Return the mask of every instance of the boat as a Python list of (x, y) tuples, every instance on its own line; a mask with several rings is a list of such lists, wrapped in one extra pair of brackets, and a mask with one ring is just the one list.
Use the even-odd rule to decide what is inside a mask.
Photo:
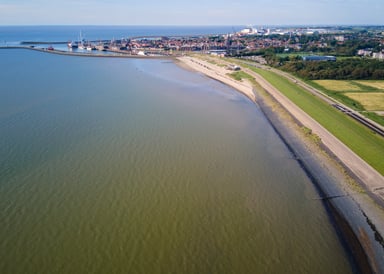
[(84, 50), (86, 49), (86, 44), (85, 46), (84, 41), (82, 36), (82, 32), (80, 31), (79, 41), (78, 46), (79, 49)]
[(67, 48), (74, 49), (79, 47), (79, 46), (77, 42), (71, 42), (73, 41), (69, 42), (68, 42), (67, 46), (69, 47)]
[(96, 50), (96, 47), (90, 44), (85, 48), (90, 51)]
[(78, 47), (79, 49), (84, 50), (86, 48), (82, 42), (78, 45)]

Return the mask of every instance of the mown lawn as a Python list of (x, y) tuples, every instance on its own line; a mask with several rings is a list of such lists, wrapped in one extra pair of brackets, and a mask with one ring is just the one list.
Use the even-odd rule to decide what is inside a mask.
[(312, 117), (349, 147), (357, 154), (382, 174), (384, 176), (384, 138), (374, 133), (364, 126), (319, 99), (313, 95), (282, 77), (270, 71), (263, 70), (251, 67), (251, 69), (260, 74), (292, 101)]
[(229, 76), (238, 81), (240, 81), (244, 79), (252, 80), (254, 78), (252, 77), (248, 74), (242, 71), (236, 71), (238, 72), (228, 73)]

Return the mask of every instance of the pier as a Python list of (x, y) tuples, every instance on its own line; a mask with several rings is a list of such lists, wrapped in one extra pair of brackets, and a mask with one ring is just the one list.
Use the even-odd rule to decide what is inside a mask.
[(174, 56), (170, 55), (166, 55), (154, 54), (150, 53), (139, 55), (141, 54), (133, 54), (129, 52), (108, 50), (103, 53), (99, 51), (96, 52), (92, 51), (69, 51), (60, 50), (48, 47), (49, 48), (41, 48), (33, 46), (0, 46), (0, 49), (16, 49), (31, 50), (48, 53), (62, 55), (72, 56), (87, 57), (122, 58), (173, 58)]

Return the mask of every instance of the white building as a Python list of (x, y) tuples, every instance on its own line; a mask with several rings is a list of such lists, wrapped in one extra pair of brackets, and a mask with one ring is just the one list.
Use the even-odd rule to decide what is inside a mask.
[(376, 59), (384, 60), (384, 52), (376, 52), (378, 53), (374, 53), (373, 52), (372, 57)]
[(364, 49), (360, 49), (359, 51), (358, 49), (357, 55), (362, 56), (366, 56), (364, 57), (368, 56), (371, 56), (372, 54), (372, 50)]

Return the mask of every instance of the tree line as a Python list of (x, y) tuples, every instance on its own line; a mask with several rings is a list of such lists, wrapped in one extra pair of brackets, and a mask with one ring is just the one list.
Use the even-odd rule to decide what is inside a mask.
[(335, 62), (319, 61), (305, 61), (296, 59), (286, 62), (279, 62), (276, 66), (285, 71), (293, 73), (301, 78), (311, 80), (331, 79), (340, 80), (384, 80), (384, 62), (379, 60), (351, 58), (347, 59), (339, 60)]
[(263, 56), (269, 65), (294, 74), (301, 78), (309, 80), (320, 80), (324, 79), (343, 80), (384, 80), (384, 62), (376, 59), (361, 58), (357, 57), (344, 58), (340, 59), (335, 62), (325, 61), (304, 61), (302, 57), (298, 55), (293, 55), (280, 57), (279, 54), (283, 52), (285, 48), (269, 48), (263, 50), (242, 55), (242, 56), (253, 55), (259, 55)]

